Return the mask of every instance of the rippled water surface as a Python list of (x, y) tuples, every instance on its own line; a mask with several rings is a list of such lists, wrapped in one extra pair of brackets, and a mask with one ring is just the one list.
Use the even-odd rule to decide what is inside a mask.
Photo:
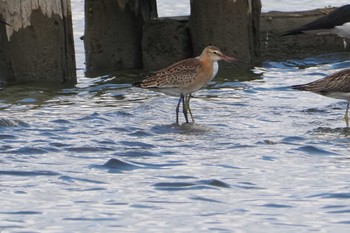
[[(235, 73), (226, 69), (209, 85), (195, 94), (190, 104), (196, 120), (194, 125), (175, 125), (175, 109), (178, 99), (160, 94), (131, 87), (131, 83), (138, 79), (132, 74), (119, 74), (111, 77), (85, 78), (79, 66), (79, 84), (74, 87), (58, 86), (54, 88), (48, 84), (15, 86), (0, 90), (0, 201), (0, 232), (281, 232), (348, 232), (350, 225), (350, 130), (346, 128), (343, 118), (346, 102), (290, 89), (290, 85), (308, 82), (349, 66), (350, 54), (344, 52), (299, 60), (290, 60), (282, 62), (265, 62), (263, 66), (248, 72)], [(78, 58), (82, 55), (78, 48)]]

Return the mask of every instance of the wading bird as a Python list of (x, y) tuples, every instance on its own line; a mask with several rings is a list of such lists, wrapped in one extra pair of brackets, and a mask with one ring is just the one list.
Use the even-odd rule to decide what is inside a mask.
[(348, 115), (350, 99), (350, 69), (344, 69), (346, 70), (339, 71), (326, 77), (306, 84), (300, 85), (295, 85), (291, 87), (294, 89), (306, 91), (309, 91), (329, 97), (339, 99), (343, 99), (348, 101), (346, 109), (345, 116), (346, 126), (349, 127), (349, 117)]
[(190, 99), (192, 93), (200, 89), (215, 77), (218, 71), (218, 61), (223, 60), (229, 62), (238, 61), (237, 59), (224, 55), (216, 46), (208, 46), (203, 51), (199, 57), (191, 58), (180, 61), (166, 68), (151, 73), (142, 81), (133, 85), (137, 87), (149, 89), (173, 96), (180, 96), (176, 109), (176, 123), (179, 124), (179, 110), (181, 103), (183, 107), (183, 112), (186, 122), (189, 123), (188, 118), (188, 113), (190, 114), (193, 124), (194, 120), (190, 107)]

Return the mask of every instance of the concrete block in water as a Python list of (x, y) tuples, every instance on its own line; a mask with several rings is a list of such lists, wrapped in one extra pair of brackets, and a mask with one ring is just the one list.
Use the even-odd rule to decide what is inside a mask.
[(191, 0), (191, 11), (190, 22), (192, 41), (195, 54), (200, 54), (203, 48), (210, 44), (217, 46), (225, 53), (236, 57), (245, 62), (255, 65), (260, 65), (259, 25), (261, 6), (260, 0), (237, 0), (233, 1), (223, 0)]
[(183, 21), (181, 17), (175, 18), (167, 18), (161, 19), (151, 20), (146, 23), (143, 28), (142, 50), (143, 60), (143, 68), (147, 70), (157, 70), (165, 67), (183, 59), (190, 57), (192, 57), (192, 49), (188, 26), (188, 23)]
[(260, 20), (261, 58), (263, 60), (282, 60), (302, 58), (323, 54), (337, 52), (350, 51), (350, 47), (349, 44), (345, 50), (344, 46), (343, 39), (335, 35), (330, 34), (318, 35), (311, 33), (297, 35), (281, 36), (282, 33), (301, 26), (317, 19), (323, 16), (332, 10), (328, 8), (326, 9), (317, 9), (308, 11), (292, 12), (271, 12), (263, 13)]
[(4, 19), (11, 26), (0, 24), (0, 81), (7, 83), (11, 83), (37, 81), (64, 82), (76, 83), (75, 63), (70, 0), (54, 0), (46, 1), (29, 0), (25, 1), (0, 1), (0, 17)]
[(142, 51), (141, 47), (142, 33), (142, 28), (145, 21), (157, 16), (156, 5), (156, 0), (98, 0), (86, 0), (85, 5), (85, 31), (84, 40), (86, 59), (86, 76), (94, 76), (111, 73), (118, 70), (136, 68), (142, 68)]

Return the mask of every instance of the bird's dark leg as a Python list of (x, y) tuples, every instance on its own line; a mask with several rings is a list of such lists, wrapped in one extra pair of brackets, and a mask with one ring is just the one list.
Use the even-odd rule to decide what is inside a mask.
[(191, 94), (190, 94), (186, 96), (185, 95), (186, 105), (187, 111), (188, 111), (191, 117), (192, 123), (194, 123), (194, 118), (191, 111), (190, 106), (190, 102)]
[(182, 93), (178, 102), (178, 104), (176, 108), (176, 124), (179, 124), (179, 115), (178, 117), (179, 113), (179, 108), (183, 98), (183, 97)]
[(187, 123), (189, 123), (188, 119), (187, 110), (185, 96), (182, 94), (181, 93), (182, 98), (183, 112), (186, 122)]
[(346, 126), (349, 127), (349, 118), (348, 114), (349, 108), (350, 103), (348, 101), (346, 110), (345, 115)]

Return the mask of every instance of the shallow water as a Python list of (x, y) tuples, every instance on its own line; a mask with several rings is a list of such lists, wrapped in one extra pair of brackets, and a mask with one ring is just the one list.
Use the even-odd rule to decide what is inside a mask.
[(196, 229), (201, 232), (254, 232), (258, 231), (279, 232), (348, 230), (350, 222), (350, 194), (349, 189), (350, 155), (349, 150), (350, 130), (344, 127), (343, 117), (345, 106), (344, 102), (312, 94), (288, 89), (289, 85), (311, 81), (349, 65), (345, 58), (348, 54), (333, 55), (330, 64), (325, 57), (276, 63), (271, 62), (254, 70), (256, 79), (248, 81), (234, 81), (240, 78), (226, 72), (207, 87), (197, 93), (191, 102), (196, 121), (194, 125), (174, 125), (177, 99), (149, 91), (132, 88), (129, 79), (123, 77), (87, 79), (81, 78), (80, 87), (54, 89), (26, 85), (7, 88), (1, 91), (0, 146), (1, 157), (0, 184), (2, 207), (0, 213), (0, 228), (2, 232), (129, 232), (163, 232), (169, 229), (179, 232), (192, 232)]
[(224, 72), (205, 88), (196, 93), (191, 101), (191, 108), (197, 122), (193, 125), (175, 125), (175, 109), (178, 99), (160, 94), (131, 87), (136, 77), (121, 74), (114, 77), (85, 78), (79, 69), (79, 84), (73, 87), (42, 85), (20, 85), (0, 90), (0, 180), (0, 232), (167, 232), (312, 232), (347, 232), (350, 225), (350, 130), (344, 127), (345, 102), (309, 93), (289, 89), (290, 85), (308, 82), (349, 66), (350, 54), (340, 53), (283, 62), (265, 62), (263, 66), (246, 73), (235, 74), (228, 70)]

